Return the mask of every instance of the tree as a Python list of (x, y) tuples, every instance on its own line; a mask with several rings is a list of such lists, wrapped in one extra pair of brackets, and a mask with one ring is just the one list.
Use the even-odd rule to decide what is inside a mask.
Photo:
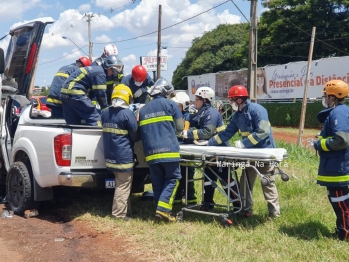
[(349, 28), (348, 21), (349, 15), (348, 11), (349, 5), (349, 0), (313, 0), (309, 1), (299, 0), (272, 0), (263, 4), (270, 10), (262, 13), (258, 29), (258, 66), (264, 66), (268, 64), (282, 64), (297, 61), (304, 61), (308, 59), (309, 48), (311, 36), (312, 27), (316, 27), (316, 31), (313, 55), (313, 59), (318, 59), (326, 57), (349, 55)]
[(205, 33), (202, 37), (193, 39), (192, 45), (188, 50), (185, 57), (177, 67), (173, 74), (172, 82), (176, 89), (187, 89), (187, 81), (184, 76), (193, 75), (199, 75), (207, 73), (212, 73), (222, 71), (236, 70), (246, 66), (247, 57), (245, 58), (243, 54), (242, 47), (248, 38), (249, 26), (245, 23), (231, 25), (225, 24), (220, 24), (217, 28), (210, 32)]

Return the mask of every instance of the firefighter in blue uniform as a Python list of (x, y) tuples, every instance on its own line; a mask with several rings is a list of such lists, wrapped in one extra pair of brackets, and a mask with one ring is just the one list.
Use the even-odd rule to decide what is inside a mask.
[[(183, 137), (192, 140), (208, 140), (217, 133), (226, 129), (221, 115), (211, 104), (215, 97), (214, 91), (208, 87), (199, 87), (195, 94), (195, 104), (198, 111), (192, 118), (190, 122), (190, 127), (189, 131), (183, 130)], [(204, 198), (200, 210), (207, 211), (214, 208), (215, 203), (213, 199), (216, 183), (218, 178), (208, 167), (204, 172), (212, 181), (212, 182), (205, 176), (204, 191), (205, 189)], [(231, 191), (237, 193), (235, 181), (232, 179), (230, 185), (224, 184), (228, 179), (228, 169), (225, 167), (212, 167), (213, 171), (224, 181), (222, 185), (224, 189), (231, 188)], [(229, 142), (227, 142), (222, 145), (229, 146)], [(235, 198), (234, 194), (231, 194), (232, 198)]]
[[(190, 115), (189, 111), (190, 99), (188, 95), (184, 92), (181, 91), (176, 93), (175, 97), (172, 98), (173, 101), (176, 102), (179, 108), (182, 113), (184, 121), (184, 130), (188, 130), (190, 126)], [(188, 180), (193, 180), (195, 171), (193, 167), (186, 168), (185, 163), (181, 164), (180, 168), (182, 177), (180, 181), (174, 202), (176, 204), (181, 204), (184, 196), (185, 198), (186, 180), (186, 171), (188, 168)], [(194, 182), (188, 182), (187, 203), (190, 204), (196, 204), (197, 200), (195, 192)], [(192, 141), (178, 137), (178, 140), (180, 144), (192, 143)]]
[[(231, 100), (233, 109), (235, 112), (226, 130), (216, 135), (207, 142), (205, 143), (210, 146), (216, 146), (228, 141), (233, 137), (235, 133), (239, 132), (243, 139), (235, 142), (235, 147), (240, 148), (275, 148), (275, 144), (270, 124), (268, 118), (267, 110), (261, 105), (251, 102), (248, 98), (248, 93), (245, 87), (240, 85), (237, 85), (230, 88), (228, 96)], [(263, 194), (268, 204), (269, 218), (280, 217), (280, 210), (278, 194), (275, 182), (275, 176), (270, 176), (268, 185), (262, 187)], [(253, 202), (251, 196), (245, 192), (246, 177), (242, 175), (240, 182), (240, 194), (247, 199), (247, 205), (242, 207), (246, 217), (249, 217), (252, 213), (252, 208)], [(255, 169), (251, 167), (246, 167), (246, 171), (247, 173), (251, 191), (252, 192), (257, 173)], [(264, 166), (256, 167), (261, 174), (268, 174), (274, 169), (274, 165), (265, 164)]]
[(153, 99), (142, 107), (139, 112), (139, 125), (146, 161), (149, 166), (154, 195), (154, 199), (156, 207), (156, 212), (155, 217), (168, 222), (172, 222), (176, 220), (170, 213), (172, 209), (174, 199), (181, 175), (180, 170), (180, 161), (179, 144), (176, 136), (182, 132), (184, 124), (182, 115), (176, 103), (166, 98), (174, 92), (173, 86), (165, 78), (159, 78), (153, 86), (148, 90), (149, 94)]
[(348, 84), (341, 80), (331, 80), (325, 84), (323, 91), (323, 104), (326, 109), (320, 112), (317, 117), (319, 121), (324, 125), (317, 139), (314, 143), (314, 148), (319, 152), (320, 160), (318, 171), (317, 183), (323, 186), (327, 187), (328, 197), (336, 216), (336, 234), (340, 240), (344, 240), (348, 239), (349, 231), (349, 191), (348, 187), (349, 183), (349, 124), (349, 108), (345, 103), (345, 99), (348, 95)]
[(51, 112), (51, 117), (54, 118), (63, 118), (63, 114), (62, 103), (60, 96), (61, 89), (63, 85), (63, 84), (70, 75), (75, 71), (82, 67), (90, 66), (91, 62), (88, 57), (81, 57), (75, 61), (77, 62), (70, 65), (67, 65), (60, 68), (54, 77), (52, 82), (50, 88), (46, 104), (50, 108)]
[(131, 207), (129, 199), (133, 176), (133, 171), (135, 162), (134, 151), (134, 142), (140, 141), (140, 135), (138, 129), (138, 124), (134, 113), (128, 109), (130, 104), (132, 103), (132, 92), (128, 87), (122, 84), (118, 84), (114, 89), (111, 96), (111, 105), (104, 111), (103, 111), (101, 119), (103, 128), (103, 137), (104, 153), (107, 169), (113, 171), (115, 178), (115, 190), (112, 211), (112, 215), (116, 218), (126, 220), (130, 220), (131, 211)]
[(81, 68), (73, 73), (65, 82), (61, 91), (61, 96), (64, 115), (67, 124), (80, 125), (82, 119), (85, 120), (86, 124), (94, 126), (101, 125), (100, 120), (100, 115), (90, 99), (89, 99), (87, 95), (91, 89), (93, 91), (102, 110), (108, 107), (106, 93), (106, 75), (110, 76), (117, 73), (117, 69), (113, 67), (115, 60), (110, 56), (104, 59), (103, 67), (99, 66), (92, 66)]
[(154, 85), (154, 83), (152, 79), (145, 69), (142, 65), (137, 65), (132, 68), (132, 73), (123, 77), (121, 81), (121, 83), (126, 85), (129, 86), (133, 93), (134, 99), (134, 103), (147, 103), (150, 99), (149, 100), (149, 95), (147, 91), (148, 88)]

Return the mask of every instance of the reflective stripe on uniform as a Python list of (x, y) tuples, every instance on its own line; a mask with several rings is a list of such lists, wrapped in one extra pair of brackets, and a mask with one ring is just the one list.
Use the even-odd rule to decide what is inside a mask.
[(250, 135), (252, 133), (248, 132), (241, 132), (240, 130), (240, 133), (242, 137), (246, 137)]
[(47, 102), (55, 104), (62, 104), (62, 101), (57, 99), (49, 98), (47, 98)]
[(65, 73), (60, 72), (56, 73), (55, 77), (56, 76), (59, 76), (67, 78), (69, 77), (69, 75)]
[(247, 138), (249, 141), (250, 139), (250, 142), (254, 145), (258, 144), (258, 141), (256, 140), (255, 139), (251, 133)]
[(71, 95), (85, 95), (85, 92), (81, 90), (77, 90), (71, 89), (62, 88), (61, 91), (61, 93)]
[(104, 84), (100, 85), (92, 85), (92, 89), (95, 90), (106, 90), (106, 85)]
[(172, 210), (174, 199), (174, 197), (177, 191), (177, 189), (179, 185), (179, 180), (176, 180), (176, 184), (174, 189), (173, 190), (169, 200), (169, 203), (168, 203), (161, 201), (158, 202), (158, 206), (161, 207), (171, 210)]
[(344, 182), (349, 181), (349, 175), (337, 176), (324, 176), (318, 175), (317, 179), (318, 181), (327, 182)]
[(132, 161), (132, 163), (124, 164), (114, 164), (107, 162), (106, 161), (106, 166), (107, 168), (122, 169), (128, 169), (133, 168), (134, 164)]
[(146, 157), (146, 160), (147, 162), (153, 160), (165, 158), (180, 158), (180, 153), (174, 152), (170, 153), (162, 153), (150, 155)]
[(103, 132), (106, 132), (114, 134), (122, 135), (126, 135), (128, 134), (128, 130), (126, 130), (115, 128), (103, 128)]
[(109, 85), (114, 84), (114, 80), (109, 80), (111, 81), (107, 81), (106, 84)]
[(332, 203), (335, 202), (341, 202), (346, 200), (349, 199), (349, 194), (346, 195), (338, 197), (330, 197)]
[(198, 130), (193, 130), (192, 134), (193, 132), (193, 136), (194, 140), (198, 140), (199, 138), (198, 134)]
[(139, 124), (139, 126), (147, 125), (148, 124), (160, 122), (165, 121), (173, 121), (173, 117), (171, 116), (162, 116), (160, 117), (156, 117), (144, 120), (141, 120)]
[(219, 146), (220, 143), (221, 144), (222, 144), (222, 140), (220, 138), (218, 134), (213, 137)]
[(75, 83), (79, 81), (86, 76), (88, 72), (87, 73), (86, 69), (82, 68), (80, 68), (81, 74), (79, 74), (76, 78), (71, 81), (68, 87), (69, 91), (70, 90), (74, 87)]
[(219, 133), (220, 132), (225, 130), (226, 128), (226, 126), (224, 125), (221, 126), (216, 128), (215, 132)]
[(329, 150), (326, 145), (326, 139), (321, 139), (320, 141), (320, 145), (323, 150), (325, 151), (329, 151)]

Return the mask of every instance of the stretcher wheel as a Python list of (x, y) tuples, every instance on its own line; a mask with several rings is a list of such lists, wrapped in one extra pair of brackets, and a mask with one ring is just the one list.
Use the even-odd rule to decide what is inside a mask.
[(176, 217), (178, 222), (181, 222), (179, 223), (183, 222), (183, 211), (181, 211), (177, 213)]
[(282, 174), (281, 177), (282, 180), (286, 182), (287, 181), (289, 180), (289, 176), (286, 174)]
[(222, 225), (225, 227), (231, 227), (233, 223), (231, 219), (225, 218), (223, 218), (222, 221)]
[(262, 178), (261, 181), (262, 185), (265, 186), (269, 185), (269, 179), (267, 178)]

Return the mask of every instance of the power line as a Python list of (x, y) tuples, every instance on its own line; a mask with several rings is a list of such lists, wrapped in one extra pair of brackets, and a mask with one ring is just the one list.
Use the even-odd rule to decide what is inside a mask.
[[(161, 31), (165, 30), (185, 22), (197, 17), (214, 9), (218, 7), (227, 3), (228, 2), (230, 2), (230, 0), (228, 0), (211, 8), (196, 15), (188, 18), (182, 21), (166, 27), (162, 28)], [(139, 38), (143, 37), (156, 33), (158, 33), (158, 30), (151, 32), (143, 35), (127, 39), (117, 41), (102, 43), (93, 43), (96, 44), (107, 44), (123, 42), (134, 40)]]

